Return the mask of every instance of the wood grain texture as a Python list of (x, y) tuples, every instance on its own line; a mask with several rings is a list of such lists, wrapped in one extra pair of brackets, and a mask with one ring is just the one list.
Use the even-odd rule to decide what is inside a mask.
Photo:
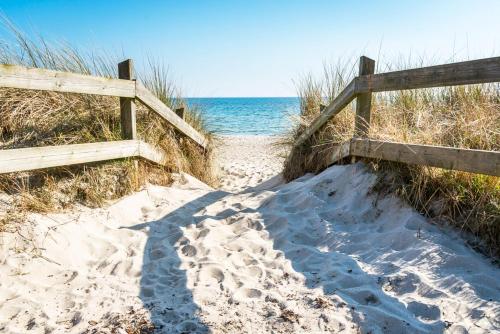
[(181, 118), (148, 90), (140, 83), (136, 81), (136, 97), (149, 108), (175, 127), (179, 131), (185, 135), (193, 140), (201, 146), (205, 148), (207, 144), (207, 141), (205, 137), (199, 133)]
[[(133, 98), (124, 97), (120, 97), (120, 109), (121, 127), (122, 139), (137, 139), (136, 118), (136, 107), (135, 102)], [(133, 61), (130, 59), (128, 59), (118, 64), (118, 75), (120, 79), (131, 80), (135, 79), (134, 72)]]
[(134, 157), (140, 157), (158, 164), (164, 165), (166, 160), (166, 155), (160, 150), (140, 140), (124, 140), (118, 141), (93, 143), (27, 148), (4, 150), (0, 150), (0, 173), (5, 173), (25, 171), (78, 164)]
[[(371, 108), (372, 92), (365, 92), (357, 95), (356, 104), (355, 124), (354, 137), (367, 137), (369, 131), (371, 119)], [(375, 61), (367, 57), (361, 56), (359, 63), (359, 76), (373, 74), (375, 70)]]
[(353, 79), (346, 87), (324, 110), (310, 125), (297, 139), (294, 144), (295, 147), (302, 145), (308, 139), (317, 131), (323, 126), (333, 117), (341, 111), (353, 100), (356, 95), (355, 88), (355, 82)]
[(455, 85), (476, 84), (494, 82), (500, 81), (500, 57), (489, 58), (434, 66), (406, 70), (369, 75), (359, 76), (356, 80), (356, 93), (371, 92), (375, 92), (399, 90), (449, 86)]
[(327, 164), (331, 165), (336, 163), (350, 156), (350, 151), (351, 143), (350, 141), (346, 141), (342, 143), (340, 143), (335, 145), (332, 153), (330, 153), (329, 163)]
[(138, 141), (134, 140), (124, 140), (126, 141), (102, 142), (98, 143), (78, 144), (15, 149), (7, 150), (0, 150), (0, 173), (4, 173), (39, 169), (53, 167), (116, 159), (131, 157), (139, 155)]
[(448, 169), (489, 175), (500, 176), (500, 152), (453, 148), (447, 147), (389, 142), (365, 139), (351, 139), (350, 155), (354, 156), (370, 158), (436, 167)]
[(64, 72), (42, 69), (28, 68), (20, 66), (10, 65), (0, 65), (0, 87), (52, 91), (57, 92), (74, 93), (91, 94), (111, 96), (127, 97), (131, 98), (135, 97), (135, 86), (134, 82), (127, 80), (114, 79)]

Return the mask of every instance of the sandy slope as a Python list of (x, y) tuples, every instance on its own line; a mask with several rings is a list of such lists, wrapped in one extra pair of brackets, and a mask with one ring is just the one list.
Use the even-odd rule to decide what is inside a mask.
[[(0, 332), (15, 333), (73, 333), (118, 330), (133, 321), (154, 324), (159, 332), (273, 333), (358, 333), (500, 333), (500, 269), (465, 246), (463, 241), (453, 233), (442, 231), (396, 199), (378, 196), (371, 191), (376, 178), (361, 164), (333, 167), (316, 176), (309, 175), (288, 184), (277, 185), (279, 177), (254, 187), (279, 172), (280, 163), (267, 156), (243, 156), (239, 137), (223, 147), (227, 177), (223, 190), (214, 190), (186, 175), (180, 175), (173, 187), (165, 188), (152, 186), (120, 201), (107, 209), (92, 210), (84, 208), (72, 214), (32, 215), (33, 235), (3, 235), (0, 264)], [(267, 146), (268, 140), (262, 139), (246, 144), (257, 154), (261, 145)], [(244, 182), (250, 183), (251, 189), (243, 189)]]

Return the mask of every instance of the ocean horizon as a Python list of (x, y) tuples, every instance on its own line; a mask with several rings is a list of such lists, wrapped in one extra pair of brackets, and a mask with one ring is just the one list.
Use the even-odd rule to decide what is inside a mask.
[(299, 114), (300, 104), (298, 97), (198, 97), (194, 98), (185, 98), (189, 106), (198, 108), (206, 121), (208, 130), (216, 134), (223, 135), (280, 135), (285, 133), (292, 128), (292, 118)]

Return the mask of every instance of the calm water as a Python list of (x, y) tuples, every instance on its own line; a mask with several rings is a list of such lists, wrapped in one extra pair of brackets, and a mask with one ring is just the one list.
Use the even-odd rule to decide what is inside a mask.
[(280, 134), (291, 128), (291, 116), (299, 114), (299, 102), (298, 98), (290, 97), (288, 98), (188, 98), (187, 101), (190, 106), (196, 105), (200, 107), (208, 124), (209, 130), (219, 134), (232, 135), (269, 135)]

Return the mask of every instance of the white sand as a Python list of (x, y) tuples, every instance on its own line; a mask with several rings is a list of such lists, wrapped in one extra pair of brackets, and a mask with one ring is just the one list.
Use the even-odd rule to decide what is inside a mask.
[(221, 171), (221, 189), (230, 192), (253, 191), (255, 186), (260, 185), (260, 188), (272, 187), (282, 182), (282, 178), (278, 175), (282, 168), (286, 151), (280, 146), (276, 144), (280, 141), (278, 137), (262, 136), (223, 136), (220, 141), (219, 148), (216, 155)]
[[(127, 323), (144, 319), (155, 324), (158, 332), (269, 333), (487, 333), (500, 332), (500, 269), (472, 250), (455, 233), (442, 231), (395, 198), (377, 196), (370, 190), (376, 178), (361, 164), (332, 167), (317, 176), (308, 175), (288, 184), (276, 185), (279, 177), (257, 187), (279, 171), (281, 162), (272, 160), (270, 155), (255, 157), (267, 139), (255, 139), (242, 150), (239, 142), (247, 139), (229, 139), (222, 155), (228, 160), (221, 162), (228, 174), (223, 188), (230, 191), (213, 190), (188, 175), (181, 175), (171, 188), (149, 186), (143, 191), (127, 197), (106, 209), (82, 209), (69, 214), (31, 215), (34, 233), (3, 234), (0, 262), (0, 333), (53, 333), (110, 332), (123, 333)], [(252, 189), (243, 189), (246, 181)]]

